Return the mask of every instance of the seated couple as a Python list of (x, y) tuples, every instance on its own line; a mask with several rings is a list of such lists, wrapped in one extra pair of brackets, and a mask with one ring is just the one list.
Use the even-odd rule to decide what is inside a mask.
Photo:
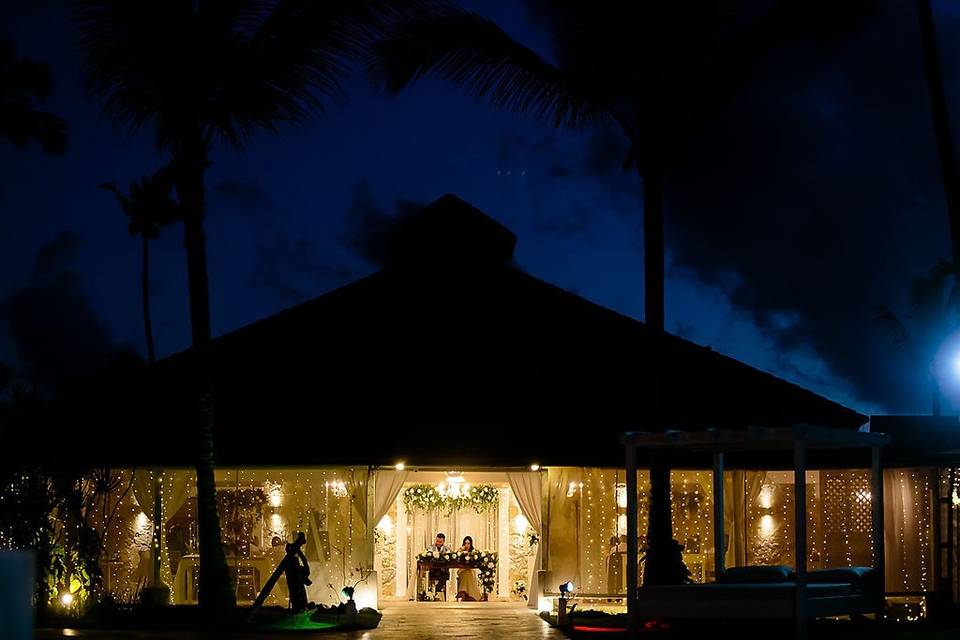
[[(458, 568), (458, 592), (456, 596), (457, 600), (468, 601), (480, 601), (483, 595), (479, 586), (475, 569)], [(429, 583), (434, 586), (434, 594), (443, 593), (446, 587), (446, 583), (449, 578), (449, 569), (441, 568), (431, 568), (429, 572)], [(445, 534), (437, 533), (434, 545), (428, 548), (427, 551), (448, 552), (451, 550), (445, 545)], [(472, 536), (465, 536), (459, 551), (474, 551)]]

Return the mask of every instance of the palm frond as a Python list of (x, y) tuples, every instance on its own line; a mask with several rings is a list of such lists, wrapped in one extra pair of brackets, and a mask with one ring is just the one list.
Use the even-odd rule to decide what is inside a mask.
[(103, 110), (118, 128), (136, 130), (148, 123), (155, 125), (159, 147), (171, 147), (187, 134), (200, 135), (208, 143), (217, 138), (240, 148), (257, 129), (275, 132), (283, 123), (296, 123), (323, 109), (327, 101), (343, 96), (342, 81), (350, 76), (352, 63), (364, 56), (382, 31), (382, 25), (416, 0), (199, 0), (137, 0), (79, 0), (74, 19), (85, 60), (90, 91), (100, 98)]
[(898, 350), (910, 349), (913, 343), (910, 333), (904, 323), (893, 311), (886, 307), (879, 307), (874, 317), (874, 321), (883, 329), (889, 333), (893, 346)]
[(943, 338), (950, 324), (956, 318), (952, 318), (951, 300), (954, 296), (955, 274), (951, 264), (939, 260), (930, 269), (927, 274), (916, 278), (911, 282), (908, 292), (908, 297), (910, 304), (910, 314), (917, 326), (932, 339)]
[(61, 155), (66, 151), (67, 125), (63, 119), (39, 108), (36, 102), (44, 100), (49, 96), (52, 85), (49, 66), (45, 63), (19, 58), (12, 43), (0, 40), (0, 135), (4, 135), (16, 148), (25, 148), (30, 141), (37, 141), (47, 154)]
[(579, 83), (571, 76), (545, 61), (533, 51), (518, 43), (491, 21), (447, 3), (439, 2), (427, 6), (394, 24), (385, 37), (374, 49), (368, 64), (368, 71), (374, 83), (394, 94), (428, 74), (437, 74), (464, 88), (470, 95), (488, 99), (495, 107), (535, 117), (556, 127), (578, 127), (609, 118), (607, 100)]
[(66, 150), (68, 124), (59, 117), (51, 113), (37, 109), (26, 99), (0, 105), (0, 134), (5, 135), (16, 148), (24, 149), (31, 140), (37, 142), (46, 153), (53, 155), (62, 155)]
[(175, 178), (173, 167), (168, 165), (150, 176), (144, 176), (131, 183), (127, 194), (122, 193), (114, 183), (100, 183), (99, 187), (113, 193), (128, 222), (128, 231), (133, 236), (143, 235), (151, 239), (158, 237), (162, 227), (166, 226), (180, 219), (181, 213), (179, 204), (173, 197)]

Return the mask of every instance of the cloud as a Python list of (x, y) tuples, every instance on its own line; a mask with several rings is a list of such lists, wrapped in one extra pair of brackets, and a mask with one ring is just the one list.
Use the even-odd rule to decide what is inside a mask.
[(353, 253), (373, 266), (383, 267), (387, 260), (387, 245), (389, 236), (401, 221), (422, 209), (425, 204), (403, 199), (395, 200), (392, 210), (385, 210), (376, 200), (368, 180), (364, 179), (360, 181), (354, 189), (348, 209), (346, 229), (341, 238), (342, 243)]
[(256, 179), (224, 179), (214, 186), (213, 191), (223, 202), (249, 210), (270, 206), (270, 199)]
[[(752, 66), (736, 89), (672, 113), (665, 199), (667, 246), (673, 273), (718, 288), (768, 337), (779, 356), (770, 358), (778, 374), (815, 388), (829, 378), (847, 380), (862, 403), (895, 411), (927, 411), (925, 374), (911, 367), (874, 325), (871, 312), (879, 304), (902, 308), (908, 281), (948, 254), (946, 216), (931, 129), (914, 8), (908, 3), (878, 3), (879, 10), (836, 37), (781, 48)], [(592, 179), (614, 208), (631, 216), (636, 209), (623, 205), (641, 189), (637, 177), (621, 168), (625, 148), (618, 131), (590, 131), (580, 135), (580, 149), (556, 148), (543, 162), (558, 185), (575, 177)], [(960, 16), (937, 16), (947, 65), (960, 54)], [(530, 0), (531, 15), (549, 30), (563, 24), (554, 5)], [(694, 333), (693, 318), (670, 320), (685, 333)], [(584, 203), (572, 200), (565, 215), (577, 215)]]
[(84, 287), (83, 279), (73, 267), (82, 241), (74, 233), (62, 232), (51, 242), (38, 250), (30, 283), (8, 293), (0, 303), (0, 315), (7, 324), (23, 374), (43, 391), (56, 392), (78, 375), (95, 371), (107, 365), (115, 350), (108, 329), (95, 310)]
[(299, 303), (334, 286), (340, 285), (356, 276), (356, 271), (341, 260), (331, 263), (323, 261), (330, 254), (311, 241), (301, 238), (292, 238), (284, 233), (277, 233), (271, 241), (259, 243), (256, 247), (254, 267), (248, 278), (249, 287), (270, 291), (282, 304), (289, 305)]

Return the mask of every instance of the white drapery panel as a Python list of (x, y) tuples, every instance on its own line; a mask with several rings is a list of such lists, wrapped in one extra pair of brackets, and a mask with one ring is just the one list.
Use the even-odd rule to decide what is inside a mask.
[[(161, 556), (161, 576), (166, 565), (166, 524), (182, 507), (190, 495), (190, 482), (191, 474), (186, 471), (152, 471), (148, 469), (135, 469), (132, 488), (140, 509), (147, 515), (151, 523), (156, 522), (154, 515), (154, 482), (155, 474), (160, 473), (161, 483), (161, 529), (159, 533)], [(142, 567), (137, 570), (148, 579), (150, 584), (156, 584), (156, 578), (150, 575), (152, 571)], [(173, 577), (164, 577), (167, 581)]]
[(396, 471), (382, 470), (376, 472), (375, 478), (374, 499), (373, 526), (376, 526), (389, 511), (398, 497), (409, 474), (408, 470)]
[(748, 561), (747, 544), (747, 515), (750, 504), (757, 500), (766, 478), (766, 471), (733, 471), (725, 474), (724, 483), (724, 528), (727, 541), (714, 544), (725, 551), (724, 562), (725, 567), (746, 566)]
[(887, 469), (883, 471), (884, 502), (885, 574), (887, 591), (926, 591), (932, 589), (932, 529), (930, 501), (930, 482), (925, 469)]
[[(522, 513), (538, 536), (542, 536), (541, 502), (542, 496), (541, 474), (537, 472), (507, 472), (507, 478), (511, 489), (518, 502)], [(539, 589), (537, 583), (538, 573), (542, 564), (542, 544), (538, 544), (532, 574), (528, 580), (528, 606), (532, 608), (538, 608), (537, 596)]]
[[(183, 505), (189, 496), (189, 473), (185, 471), (178, 472), (161, 472), (162, 488), (162, 512), (166, 520), (172, 517)], [(153, 521), (154, 515), (154, 473), (147, 469), (135, 469), (134, 474), (133, 493), (142, 511)]]
[[(406, 515), (406, 528), (410, 533), (398, 531), (398, 535), (406, 535), (408, 552), (407, 563), (408, 580), (406, 595), (408, 599), (415, 599), (417, 594), (416, 565), (416, 555), (432, 547), (437, 532), (443, 532), (446, 537), (446, 545), (450, 550), (460, 549), (463, 537), (469, 535), (473, 540), (475, 549), (490, 551), (498, 551), (498, 510), (489, 508), (480, 514), (469, 508), (447, 513), (441, 509), (426, 512), (420, 511), (409, 511)], [(451, 571), (451, 579), (447, 585), (447, 600), (451, 602), (456, 594), (456, 573)], [(503, 558), (498, 570), (509, 571), (509, 558)], [(402, 566), (404, 559), (398, 560), (398, 566)]]

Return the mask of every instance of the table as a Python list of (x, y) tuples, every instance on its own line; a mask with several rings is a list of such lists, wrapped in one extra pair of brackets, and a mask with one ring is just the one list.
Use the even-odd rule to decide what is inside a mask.
[[(420, 592), (421, 581), (424, 575), (429, 575), (429, 569), (443, 569), (454, 570), (461, 569), (480, 570), (475, 564), (456, 562), (442, 562), (438, 561), (434, 562), (427, 560), (418, 560), (416, 572), (417, 580), (417, 588), (414, 597), (416, 598)], [(450, 586), (455, 582), (455, 576), (451, 575), (447, 582), (447, 592), (449, 596)], [(481, 583), (482, 601), (488, 600), (488, 592), (486, 592)], [(426, 591), (425, 587), (422, 591)]]

